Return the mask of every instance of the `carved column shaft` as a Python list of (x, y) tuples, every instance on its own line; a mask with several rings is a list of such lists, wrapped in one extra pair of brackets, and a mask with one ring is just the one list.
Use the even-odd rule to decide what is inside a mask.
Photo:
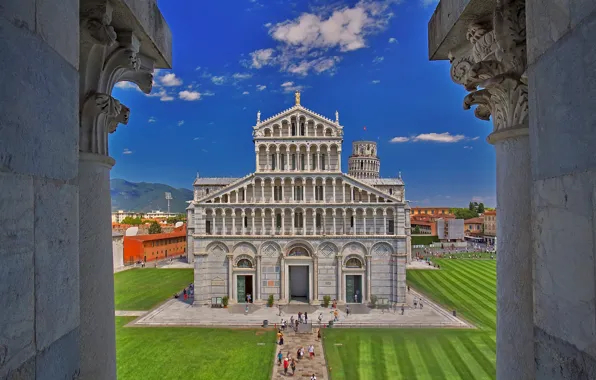
[(526, 37), (525, 0), (497, 0), (492, 22), (471, 23), (466, 36), (470, 44), (461, 47), (450, 53), (452, 79), (471, 92), (464, 98), (464, 110), (476, 105), (475, 114), (481, 120), (493, 120), (493, 131), (486, 140), (495, 146), (497, 161), (497, 189), (499, 252), (497, 256), (497, 379), (534, 379), (533, 316), (532, 269), (530, 196), (531, 186), (530, 152), (528, 132), (528, 90), (526, 74)]

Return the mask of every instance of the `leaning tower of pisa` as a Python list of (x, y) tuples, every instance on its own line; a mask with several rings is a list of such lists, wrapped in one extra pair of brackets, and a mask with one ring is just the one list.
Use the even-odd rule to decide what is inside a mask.
[(377, 147), (376, 142), (370, 141), (354, 141), (352, 144), (352, 153), (349, 159), (349, 167), (348, 174), (354, 177), (363, 179), (372, 178), (379, 178), (380, 166), (380, 161), (377, 155)]

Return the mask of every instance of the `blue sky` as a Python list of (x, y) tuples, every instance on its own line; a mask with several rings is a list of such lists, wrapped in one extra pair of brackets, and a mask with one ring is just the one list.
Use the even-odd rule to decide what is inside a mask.
[(338, 110), (344, 130), (343, 168), (346, 168), (352, 140), (365, 138), (378, 141), (382, 177), (395, 177), (400, 170), (406, 184), (406, 195), (413, 205), (464, 206), (471, 200), (482, 201), (491, 206), (495, 206), (495, 152), (485, 140), (493, 124), (475, 119), (473, 111), (463, 111), (464, 89), (451, 81), (448, 62), (429, 62), (427, 50), (427, 24), (436, 4), (430, 0), (332, 1), (243, 0), (211, 1), (157, 1), (173, 35), (173, 69), (157, 71), (150, 97), (124, 82), (112, 94), (131, 109), (130, 121), (110, 136), (110, 154), (118, 161), (112, 171), (112, 178), (123, 178), (130, 181), (161, 182), (176, 187), (190, 188), (197, 171), (203, 176), (242, 176), (254, 171), (254, 149), (251, 132), (259, 109), (264, 119), (293, 105), (295, 89), (302, 90), (302, 105), (329, 118)]

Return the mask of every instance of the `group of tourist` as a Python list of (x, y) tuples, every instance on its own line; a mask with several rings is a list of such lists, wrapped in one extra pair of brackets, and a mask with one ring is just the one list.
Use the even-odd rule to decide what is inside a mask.
[[(414, 309), (418, 308), (418, 304), (420, 307), (420, 309), (423, 309), (423, 300), (422, 298), (414, 297), (413, 303)], [(403, 313), (403, 306), (402, 308), (402, 315)]]
[[(182, 293), (183, 298), (185, 301), (189, 299), (188, 298), (194, 295), (194, 284), (192, 283), (190, 283), (188, 287), (185, 287)], [(181, 296), (180, 295), (179, 293), (175, 293), (174, 296), (175, 299), (177, 299)]]
[[(285, 357), (285, 359), (283, 355), (282, 350), (280, 350), (277, 355), (278, 365), (280, 367), (283, 363), (284, 375), (288, 376), (287, 375), (290, 368), (292, 372), (292, 377), (295, 373), (296, 367), (296, 360), (291, 357), (291, 353), (289, 351)], [(298, 348), (296, 354), (297, 360), (301, 361), (304, 357), (305, 352), (303, 346)], [(314, 359), (315, 353), (314, 345), (311, 344), (308, 348), (309, 359)], [(310, 379), (316, 379), (316, 375), (314, 373)], [(283, 341), (283, 332), (282, 334), (282, 343)]]

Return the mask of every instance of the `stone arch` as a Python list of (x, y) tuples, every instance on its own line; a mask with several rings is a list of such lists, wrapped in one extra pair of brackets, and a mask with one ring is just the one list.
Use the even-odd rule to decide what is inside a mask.
[(339, 250), (336, 244), (327, 241), (319, 245), (318, 250), (318, 255), (319, 257), (323, 257), (330, 258), (336, 255), (339, 251)]
[[(250, 268), (255, 268), (255, 263), (253, 257), (250, 256), (246, 254), (241, 254), (234, 258), (233, 266), (235, 267)], [(244, 260), (248, 261), (249, 266), (244, 266), (242, 262)]]
[(309, 255), (310, 256), (316, 256), (314, 247), (308, 242), (304, 240), (296, 240), (288, 243), (285, 248), (284, 255), (287, 256), (292, 249), (297, 247), (301, 247), (305, 249)]
[[(342, 264), (344, 267), (349, 268), (353, 268), (364, 269), (365, 267), (365, 261), (362, 256), (355, 254), (350, 254), (345, 257), (345, 258)], [(358, 261), (357, 265), (351, 265), (356, 262), (354, 261)]]
[(394, 253), (394, 249), (393, 248), (389, 243), (385, 242), (377, 242), (379, 243), (375, 243), (371, 249), (371, 254), (375, 256), (383, 257), (388, 256)]
[(207, 245), (206, 250), (208, 253), (215, 252), (221, 252), (225, 254), (229, 253), (229, 249), (226, 244), (216, 241), (212, 242)]
[(362, 257), (366, 256), (368, 252), (367, 248), (361, 243), (359, 242), (352, 241), (347, 243), (342, 247), (342, 255), (359, 255)]
[(255, 256), (257, 251), (256, 247), (252, 244), (248, 242), (240, 242), (235, 245), (234, 246), (232, 252), (235, 254), (241, 254)]
[(267, 241), (262, 244), (260, 248), (260, 252), (262, 256), (271, 257), (275, 257), (280, 255), (282, 251), (282, 250), (278, 243), (277, 243), (273, 241)]

